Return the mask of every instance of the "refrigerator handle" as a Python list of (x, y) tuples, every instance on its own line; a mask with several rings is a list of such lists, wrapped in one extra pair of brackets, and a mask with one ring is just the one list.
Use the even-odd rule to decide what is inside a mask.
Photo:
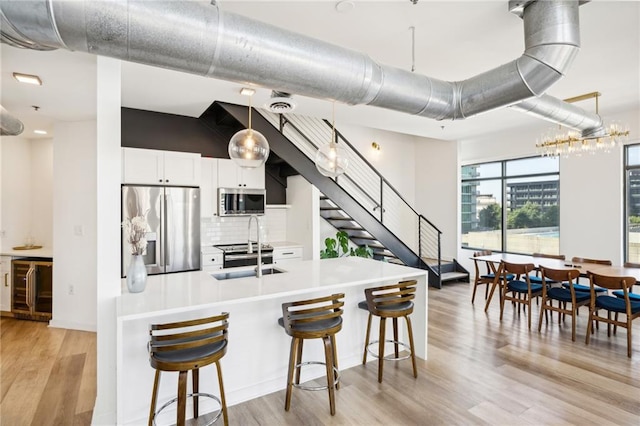
[(164, 235), (163, 242), (165, 253), (164, 257), (164, 261), (166, 266), (171, 266), (171, 256), (172, 254), (170, 249), (171, 247), (169, 241), (169, 229), (173, 229), (173, 226), (169, 226), (173, 218), (168, 216), (170, 211), (173, 213), (173, 202), (170, 194), (165, 195), (165, 196), (165, 220), (163, 232)]
[(160, 211), (161, 209), (160, 218), (160, 238), (157, 239), (159, 250), (159, 257), (157, 260), (158, 264), (162, 267), (164, 273), (165, 259), (165, 240), (166, 219), (166, 195), (160, 195), (161, 202)]

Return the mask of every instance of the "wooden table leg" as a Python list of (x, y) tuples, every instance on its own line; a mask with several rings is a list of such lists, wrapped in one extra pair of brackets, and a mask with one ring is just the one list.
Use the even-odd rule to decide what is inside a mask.
[[(494, 278), (493, 282), (491, 286), (491, 290), (485, 304), (485, 312), (487, 312), (488, 311), (491, 300), (496, 288), (499, 284), (500, 277), (502, 270), (502, 265), (501, 263), (497, 270), (496, 269), (495, 265), (493, 263), (489, 263), (489, 265), (494, 274)], [(501, 294), (500, 292), (500, 296), (501, 298)]]

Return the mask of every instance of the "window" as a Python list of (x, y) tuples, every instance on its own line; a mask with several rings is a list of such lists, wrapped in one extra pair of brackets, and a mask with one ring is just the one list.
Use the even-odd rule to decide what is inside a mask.
[[(462, 244), (464, 248), (493, 250), (527, 254), (536, 253), (559, 254), (559, 162), (557, 157), (537, 157), (462, 166), (461, 199), (461, 218)], [(639, 149), (638, 179), (639, 213), (640, 211), (640, 151)]]
[(625, 244), (626, 248), (625, 259), (627, 262), (640, 263), (640, 145), (630, 145), (625, 147), (625, 209), (626, 213), (625, 224)]

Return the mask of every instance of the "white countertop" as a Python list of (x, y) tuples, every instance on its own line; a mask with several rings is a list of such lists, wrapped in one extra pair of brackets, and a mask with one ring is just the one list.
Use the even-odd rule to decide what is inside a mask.
[(302, 247), (302, 244), (288, 241), (273, 241), (267, 243), (272, 246), (274, 249), (279, 248), (287, 248)]
[(46, 247), (46, 246), (39, 249), (19, 250), (15, 250), (9, 247), (1, 249), (0, 255), (6, 256), (21, 257), (30, 257), (49, 258), (53, 258), (53, 252), (52, 247)]
[[(317, 288), (329, 289), (380, 281), (381, 277), (387, 280), (397, 280), (425, 275), (428, 271), (359, 257), (346, 257), (334, 259), (293, 261), (277, 268), (287, 272), (265, 276), (259, 278), (253, 277), (222, 280), (217, 280), (208, 273), (200, 271), (149, 276), (145, 290), (141, 293), (128, 293), (125, 279), (122, 280), (122, 293), (118, 300), (118, 309), (117, 314), (120, 319), (129, 319), (149, 317), (159, 313), (183, 312), (198, 306), (231, 302), (244, 302), (298, 294)], [(236, 271), (244, 268), (232, 268)], [(216, 271), (220, 274), (226, 270)]]

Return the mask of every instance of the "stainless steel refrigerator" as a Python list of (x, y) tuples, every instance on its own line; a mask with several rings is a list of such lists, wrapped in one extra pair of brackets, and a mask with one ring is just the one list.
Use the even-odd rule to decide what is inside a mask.
[[(200, 189), (191, 187), (175, 187), (124, 185), (122, 189), (122, 219), (138, 216), (145, 216), (150, 229), (146, 236), (148, 243), (146, 250), (143, 256), (148, 274), (157, 274), (195, 270), (200, 270)], [(122, 267), (121, 276), (125, 278), (131, 257), (130, 246), (123, 231), (122, 236)]]

